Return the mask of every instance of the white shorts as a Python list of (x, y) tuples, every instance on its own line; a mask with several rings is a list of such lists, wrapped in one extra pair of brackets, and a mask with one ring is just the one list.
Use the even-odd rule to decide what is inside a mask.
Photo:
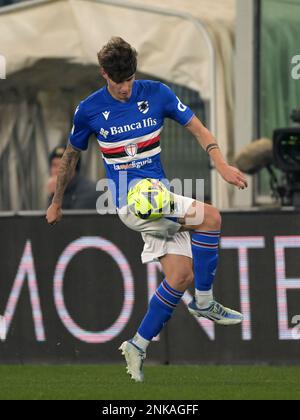
[(159, 258), (168, 254), (173, 254), (186, 256), (192, 258), (192, 253), (190, 236), (189, 232), (179, 232), (181, 225), (177, 220), (179, 218), (183, 218), (195, 200), (191, 198), (174, 194), (174, 201), (176, 213), (176, 216), (164, 217), (154, 220), (143, 220), (131, 213), (126, 206), (118, 210), (118, 214), (122, 222), (128, 227), (133, 230), (140, 232), (145, 243), (142, 255), (142, 262), (147, 263), (158, 260)]

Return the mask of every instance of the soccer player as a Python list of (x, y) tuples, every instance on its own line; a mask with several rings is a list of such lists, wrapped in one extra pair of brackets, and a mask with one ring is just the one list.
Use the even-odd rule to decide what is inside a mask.
[[(225, 181), (241, 189), (248, 188), (245, 176), (237, 169), (228, 165), (224, 159), (216, 140), (189, 108), (183, 104), (167, 86), (159, 82), (140, 80), (135, 80), (137, 65), (137, 52), (125, 40), (115, 36), (98, 53), (101, 74), (108, 84), (81, 102), (75, 113), (74, 124), (65, 153), (62, 159), (53, 201), (47, 212), (47, 222), (52, 225), (60, 221), (62, 215), (61, 206), (64, 192), (75, 168), (81, 152), (87, 149), (89, 136), (94, 133), (98, 141), (106, 169), (107, 177), (113, 187), (119, 218), (130, 228), (141, 233), (145, 243), (142, 260), (145, 263), (159, 259), (163, 269), (165, 278), (150, 301), (148, 310), (133, 338), (123, 343), (120, 348), (126, 360), (128, 372), (135, 381), (143, 381), (143, 364), (148, 346), (152, 339), (158, 335), (171, 316), (186, 290), (191, 284), (195, 283), (195, 297), (189, 305), (189, 310), (193, 315), (209, 319), (220, 325), (233, 325), (242, 323), (243, 315), (225, 307), (215, 300), (213, 294), (213, 284), (218, 263), (218, 252), (221, 229), (221, 215), (215, 207), (175, 194), (175, 207), (182, 212), (174, 217), (163, 217), (158, 220), (142, 220), (127, 209), (127, 186), (134, 180), (149, 178), (160, 180), (166, 179), (160, 158), (160, 136), (165, 118), (171, 118), (187, 128), (213, 160), (216, 169)], [(125, 173), (127, 177), (125, 192), (120, 180)]]

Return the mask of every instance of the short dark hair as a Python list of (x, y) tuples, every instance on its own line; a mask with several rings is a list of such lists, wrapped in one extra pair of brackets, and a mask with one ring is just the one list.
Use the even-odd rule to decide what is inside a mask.
[(99, 64), (112, 80), (117, 83), (120, 83), (126, 80), (135, 74), (137, 69), (137, 51), (128, 43), (120, 37), (114, 37), (99, 51), (98, 56)]

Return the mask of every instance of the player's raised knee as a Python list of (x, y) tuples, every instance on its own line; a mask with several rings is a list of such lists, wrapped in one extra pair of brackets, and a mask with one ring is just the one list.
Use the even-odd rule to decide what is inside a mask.
[(221, 230), (222, 224), (222, 218), (220, 213), (215, 207), (211, 206), (207, 206), (206, 208), (205, 215), (205, 227), (210, 230), (214, 230), (218, 231)]
[(222, 217), (220, 213), (217, 209), (213, 207), (212, 222), (214, 226), (213, 230), (221, 230), (222, 224)]

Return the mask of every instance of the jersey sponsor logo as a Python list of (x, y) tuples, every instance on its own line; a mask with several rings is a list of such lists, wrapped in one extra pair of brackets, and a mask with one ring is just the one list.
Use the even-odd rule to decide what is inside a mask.
[(108, 120), (110, 113), (110, 111), (104, 111), (106, 112), (102, 112), (102, 114), (106, 120)]
[(97, 139), (101, 149), (103, 148), (106, 149), (113, 149), (119, 147), (124, 147), (128, 144), (130, 144), (144, 142), (151, 140), (159, 136), (163, 130), (163, 126), (162, 126), (158, 129), (153, 130), (148, 134), (129, 139), (128, 138), (124, 140), (111, 142), (112, 141), (103, 141), (98, 138), (99, 139)]
[(137, 152), (138, 152), (138, 148), (137, 144), (132, 144), (132, 143), (128, 145), (124, 147), (124, 149), (127, 155), (132, 157), (136, 156)]
[(114, 170), (118, 171), (123, 170), (136, 169), (140, 169), (144, 166), (150, 164), (152, 164), (153, 160), (150, 158), (146, 158), (148, 159), (140, 161), (136, 161), (126, 164), (114, 164)]
[(149, 109), (150, 109), (149, 106), (149, 102), (147, 101), (140, 101), (142, 102), (138, 102), (137, 104), (140, 112), (144, 114), (148, 113)]
[(187, 106), (186, 106), (182, 103), (178, 97), (177, 96), (178, 104), (178, 110), (182, 112), (185, 112), (187, 110)]
[(108, 135), (109, 135), (109, 131), (107, 131), (104, 129), (102, 127), (99, 133), (100, 135), (106, 139), (107, 139)]
[(144, 128), (152, 127), (157, 125), (157, 120), (150, 117), (151, 118), (144, 119), (140, 122), (136, 122), (122, 126), (116, 127), (117, 126), (110, 127), (111, 136), (112, 135), (121, 134), (137, 130)]

